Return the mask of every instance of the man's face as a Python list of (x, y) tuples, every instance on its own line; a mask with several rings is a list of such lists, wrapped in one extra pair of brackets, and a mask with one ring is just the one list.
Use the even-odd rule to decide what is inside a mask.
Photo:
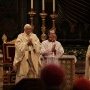
[(49, 36), (49, 40), (53, 42), (53, 41), (57, 40), (55, 39), (57, 38), (55, 33), (50, 33)]
[(29, 27), (26, 27), (28, 28), (24, 28), (26, 29), (24, 30), (27, 35), (29, 35), (32, 31), (33, 30)]

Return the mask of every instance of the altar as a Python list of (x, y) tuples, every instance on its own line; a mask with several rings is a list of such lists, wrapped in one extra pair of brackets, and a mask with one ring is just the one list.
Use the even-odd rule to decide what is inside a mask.
[(60, 66), (61, 64), (65, 71), (65, 85), (64, 90), (71, 90), (73, 85), (73, 83), (75, 79), (75, 63), (77, 62), (77, 58), (73, 55), (63, 55), (59, 60)]

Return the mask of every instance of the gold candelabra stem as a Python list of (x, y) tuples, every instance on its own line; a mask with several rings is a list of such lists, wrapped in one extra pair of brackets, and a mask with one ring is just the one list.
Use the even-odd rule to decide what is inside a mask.
[(57, 14), (54, 13), (50, 15), (52, 19), (52, 28), (56, 30), (55, 23), (56, 17), (57, 19)]
[(36, 16), (36, 14), (32, 8), (30, 12), (27, 13), (31, 16), (30, 17), (31, 25), (34, 31), (34, 21), (33, 23), (34, 19), (33, 21), (35, 14)]
[(46, 40), (47, 36), (45, 33), (46, 31), (45, 23), (45, 19), (47, 15), (47, 12), (46, 14), (43, 10), (41, 14), (40, 12), (40, 14), (42, 21), (41, 31), (42, 31), (41, 39), (42, 41)]

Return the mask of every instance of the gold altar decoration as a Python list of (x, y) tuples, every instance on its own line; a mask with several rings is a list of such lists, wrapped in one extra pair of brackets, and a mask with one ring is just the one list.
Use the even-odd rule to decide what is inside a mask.
[(6, 43), (7, 41), (7, 36), (4, 34), (3, 33), (2, 39), (3, 43)]
[(41, 39), (42, 41), (46, 40), (47, 36), (45, 33), (46, 31), (45, 23), (45, 19), (47, 15), (47, 12), (46, 14), (43, 10), (41, 14), (40, 12), (40, 14), (42, 21), (41, 31), (42, 31)]
[(27, 13), (31, 16), (30, 17), (31, 24), (33, 31), (34, 29), (34, 23), (33, 25), (34, 21), (33, 23), (34, 19), (33, 21), (35, 14), (36, 16), (36, 14), (32, 8), (30, 12)]

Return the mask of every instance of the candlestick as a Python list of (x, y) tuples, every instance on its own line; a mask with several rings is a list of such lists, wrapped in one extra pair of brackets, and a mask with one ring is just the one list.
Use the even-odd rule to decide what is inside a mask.
[(42, 0), (42, 8), (43, 12), (45, 9), (45, 5), (44, 0)]
[(45, 19), (47, 15), (47, 13), (43, 12), (41, 13), (40, 14), (42, 21), (41, 32), (42, 30), (41, 39), (42, 41), (46, 40), (47, 37), (46, 32)]
[(57, 14), (54, 13), (50, 15), (52, 19), (52, 29), (53, 27), (56, 31), (55, 23), (56, 17), (57, 19)]
[(33, 0), (31, 0), (31, 9), (33, 9)]
[(55, 12), (55, 0), (53, 0), (53, 12)]
[(33, 23), (34, 19), (34, 17), (36, 14), (32, 8), (30, 12), (27, 13), (30, 15), (31, 24), (33, 31), (34, 29), (34, 23), (33, 25), (34, 21)]

